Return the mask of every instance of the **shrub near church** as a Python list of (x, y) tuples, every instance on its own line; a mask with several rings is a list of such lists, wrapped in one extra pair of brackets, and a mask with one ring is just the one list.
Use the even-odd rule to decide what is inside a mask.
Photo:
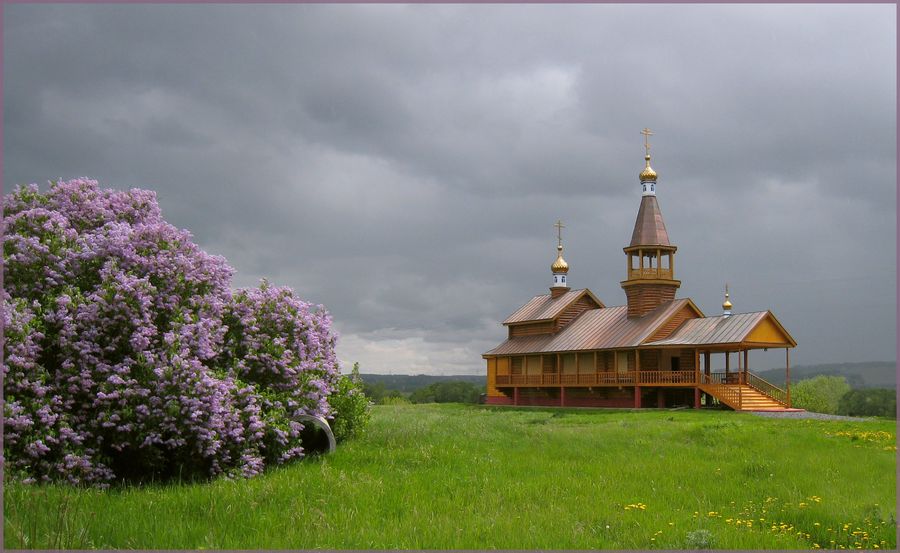
[(107, 483), (121, 479), (204, 477), (222, 474), (252, 476), (271, 464), (279, 464), (303, 456), (299, 415), (335, 416), (329, 400), (341, 378), (334, 350), (335, 338), (327, 311), (296, 298), (290, 289), (271, 286), (231, 291), (232, 270), (221, 257), (209, 255), (192, 242), (190, 234), (163, 221), (154, 193), (137, 189), (126, 192), (99, 188), (95, 181), (81, 179), (52, 184), (47, 194), (34, 187), (18, 188), (4, 199), (5, 221), (3, 315), (6, 340), (4, 344), (4, 454), (7, 472), (29, 481), (65, 480), (74, 483)]

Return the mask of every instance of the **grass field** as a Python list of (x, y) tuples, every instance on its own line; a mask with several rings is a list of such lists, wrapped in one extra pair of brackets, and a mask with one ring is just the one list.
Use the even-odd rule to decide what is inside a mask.
[(733, 412), (657, 411), (606, 411), (492, 408), (456, 405), (377, 406), (367, 435), (343, 445), (334, 454), (281, 468), (251, 480), (101, 490), (7, 484), (4, 492), (5, 544), (6, 548), (144, 548), (148, 549), (245, 548), (417, 549), (552, 548), (678, 549), (689, 548), (896, 548), (896, 437), (894, 421), (860, 422), (767, 419)]

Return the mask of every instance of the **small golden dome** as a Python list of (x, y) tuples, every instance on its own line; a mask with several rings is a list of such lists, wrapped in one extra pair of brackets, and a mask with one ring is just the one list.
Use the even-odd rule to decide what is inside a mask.
[(731, 310), (733, 306), (732, 302), (730, 302), (728, 290), (727, 286), (726, 284), (725, 300), (722, 305), (723, 309), (723, 310), (727, 311)]
[(651, 168), (650, 163), (650, 154), (645, 155), (646, 166), (640, 174), (640, 182), (656, 182), (657, 178), (657, 173)]
[(557, 248), (558, 252), (557, 258), (551, 266), (552, 273), (567, 273), (569, 269), (567, 262), (563, 259), (562, 254), (562, 247), (560, 244)]

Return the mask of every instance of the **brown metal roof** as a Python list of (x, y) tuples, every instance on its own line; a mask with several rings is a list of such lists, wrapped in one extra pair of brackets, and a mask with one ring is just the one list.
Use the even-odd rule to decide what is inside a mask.
[(669, 246), (670, 244), (667, 232), (656, 197), (654, 196), (643, 196), (641, 202), (634, 228), (630, 246), (649, 245), (660, 245)]
[(510, 355), (532, 353), (543, 353), (636, 347), (650, 336), (673, 315), (691, 300), (685, 299), (679, 299), (663, 304), (641, 318), (628, 318), (627, 313), (627, 306), (621, 306), (588, 310), (556, 334), (511, 338), (491, 350), (484, 355)]
[(728, 317), (722, 316), (686, 320), (669, 338), (645, 344), (648, 345), (687, 345), (723, 344), (742, 343), (761, 320), (767, 316), (767, 311), (749, 313), (735, 314)]
[(553, 299), (550, 294), (540, 295), (534, 297), (503, 321), (504, 326), (511, 323), (518, 323), (530, 321), (551, 320), (561, 313), (572, 303), (578, 299), (585, 293), (589, 294), (592, 298), (599, 302), (593, 294), (587, 289), (578, 289), (569, 291)]

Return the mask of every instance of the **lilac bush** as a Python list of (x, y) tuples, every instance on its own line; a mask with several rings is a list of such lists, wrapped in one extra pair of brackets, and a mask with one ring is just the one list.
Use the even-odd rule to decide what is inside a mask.
[(4, 197), (4, 289), (2, 299), (4, 332), (4, 456), (7, 472), (31, 481), (59, 480), (103, 485), (116, 480), (208, 477), (221, 474), (252, 476), (271, 465), (303, 456), (298, 415), (333, 416), (328, 399), (340, 377), (334, 350), (335, 338), (327, 311), (297, 299), (291, 290), (262, 283), (261, 288), (230, 291), (232, 271), (223, 258), (206, 254), (192, 242), (190, 234), (163, 221), (154, 192), (102, 190), (94, 180), (79, 179), (52, 184), (47, 194), (32, 185)]

